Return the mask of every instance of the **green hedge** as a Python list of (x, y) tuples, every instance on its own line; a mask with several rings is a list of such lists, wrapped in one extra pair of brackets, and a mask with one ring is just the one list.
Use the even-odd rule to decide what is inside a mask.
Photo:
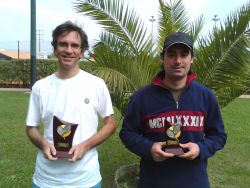
[[(30, 85), (30, 60), (8, 60), (4, 61), (0, 61), (0, 73), (1, 71), (0, 78), (0, 86), (3, 87), (29, 87)], [(43, 78), (44, 77), (56, 71), (57, 65), (57, 60), (37, 60), (37, 79)]]
[[(30, 86), (30, 60), (6, 60), (4, 61), (0, 61), (0, 87), (22, 87), (29, 88)], [(45, 60), (37, 60), (37, 72), (36, 76), (37, 76), (36, 80), (38, 80), (47, 76), (55, 72), (57, 68), (58, 60), (56, 59), (49, 59)], [(90, 61), (86, 59), (82, 59), (80, 63), (80, 65), (81, 69), (88, 70), (90, 71), (89, 66), (88, 67)]]

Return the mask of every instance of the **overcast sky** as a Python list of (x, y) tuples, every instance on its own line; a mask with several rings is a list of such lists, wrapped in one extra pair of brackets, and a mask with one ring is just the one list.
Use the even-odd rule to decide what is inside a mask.
[[(41, 44), (41, 51), (48, 51), (51, 39), (51, 33), (55, 26), (67, 20), (71, 20), (72, 22), (76, 22), (83, 27), (87, 34), (91, 43), (98, 38), (100, 31), (100, 27), (91, 20), (80, 14), (75, 12), (73, 8), (73, 4), (76, 0), (36, 0), (36, 19), (37, 39), (40, 38)], [(20, 45), (24, 47), (22, 51), (29, 50), (30, 32), (30, 0), (0, 0), (0, 21), (1, 25), (0, 36), (0, 49), (15, 50), (17, 41), (20, 41)], [(203, 14), (205, 18), (205, 26), (202, 33), (204, 33), (211, 29), (214, 24), (212, 18), (217, 14), (222, 22), (227, 14), (249, 1), (247, 0), (183, 0), (185, 6), (186, 6), (190, 20), (192, 20)], [(157, 16), (158, 4), (158, 0), (125, 0), (124, 2), (129, 4), (129, 6), (135, 8), (142, 18), (147, 26), (149, 31), (151, 31), (151, 23), (148, 19), (152, 16)]]

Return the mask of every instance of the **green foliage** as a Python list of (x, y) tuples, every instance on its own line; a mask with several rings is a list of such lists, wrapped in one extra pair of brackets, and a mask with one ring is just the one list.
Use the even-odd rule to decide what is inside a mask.
[[(4, 61), (0, 61), (0, 86), (3, 87), (29, 87), (30, 85), (30, 61), (28, 60), (8, 60)], [(37, 60), (36, 71), (36, 80), (38, 80), (47, 76), (53, 73), (57, 70), (58, 63), (58, 59), (51, 59), (47, 60)], [(82, 59), (79, 64), (80, 68), (84, 70), (91, 71), (90, 67), (92, 63), (90, 60), (86, 59)]]
[(250, 4), (248, 4), (243, 6), (239, 9), (229, 15), (226, 19), (223, 26), (222, 23), (219, 28), (215, 29), (210, 33), (208, 38), (203, 38), (198, 41), (198, 47), (196, 53), (196, 60), (195, 64), (194, 69), (200, 76), (198, 77), (200, 82), (203, 83), (213, 89), (217, 95), (220, 102), (220, 104), (224, 106), (237, 97), (246, 91), (250, 86), (249, 82), (250, 74), (250, 66), (249, 39), (250, 35), (248, 27), (249, 27), (250, 15)]
[[(1, 87), (29, 87), (30, 83), (30, 60), (11, 60), (9, 61), (1, 61), (0, 64), (0, 73), (1, 71), (0, 79), (0, 83)], [(46, 76), (56, 71), (57, 65), (57, 60), (37, 60), (37, 80)]]
[(26, 60), (19, 61), (17, 60), (15, 61), (1, 61), (0, 64), (0, 73), (1, 71), (0, 81), (1, 85), (7, 85), (12, 84), (19, 85), (19, 86), (23, 84), (25, 85), (27, 83), (28, 77), (28, 64)]
[[(18, 92), (0, 92), (0, 120), (0, 165), (1, 169), (0, 174), (0, 187), (6, 188), (10, 187), (17, 188), (31, 187), (32, 178), (35, 168), (35, 162), (37, 150), (35, 146), (31, 144), (25, 133), (25, 121), (28, 103), (29, 95), (28, 93)], [(217, 153), (209, 159), (209, 163), (208, 170), (211, 183), (211, 187), (218, 188), (233, 188), (237, 187), (244, 188), (248, 188), (250, 184), (250, 157), (249, 159), (250, 153), (249, 147), (250, 139), (249, 135), (250, 129), (250, 119), (249, 115), (250, 107), (250, 99), (236, 99), (222, 110), (222, 114), (228, 136), (228, 140), (225, 148)], [(127, 150), (120, 141), (118, 134), (122, 124), (118, 124), (117, 130), (114, 135), (98, 147), (100, 165), (104, 188), (112, 188), (114, 177), (116, 170), (122, 166), (137, 163), (139, 162), (139, 158)], [(120, 119), (120, 114), (115, 108), (115, 115), (116, 119)]]
[[(202, 15), (192, 22), (190, 22), (186, 10), (181, 0), (170, 1), (170, 4), (165, 1), (159, 0), (158, 19), (156, 23), (158, 29), (153, 42), (147, 34), (147, 29), (135, 10), (125, 5), (123, 1), (117, 0), (76, 0), (75, 7), (76, 11), (85, 15), (94, 20), (103, 27), (103, 31), (100, 36), (100, 40), (96, 44), (93, 51), (95, 58), (95, 62), (87, 69), (105, 80), (113, 96), (114, 103), (121, 112), (124, 112), (123, 105), (118, 105), (123, 98), (121, 93), (132, 93), (138, 89), (150, 83), (152, 79), (160, 69), (161, 62), (159, 54), (161, 53), (164, 40), (167, 35), (175, 31), (183, 31), (189, 33), (192, 37), (196, 46), (194, 62), (192, 68), (196, 73), (200, 82), (214, 90), (222, 107), (226, 106), (234, 99), (244, 93), (250, 87), (250, 69), (249, 58), (250, 60), (249, 46), (250, 42), (249, 38), (250, 2), (244, 5), (240, 8), (230, 14), (224, 22), (220, 26), (209, 33), (208, 37), (201, 36), (200, 33), (204, 23), (204, 19)], [(124, 98), (123, 104), (127, 102), (127, 98)]]

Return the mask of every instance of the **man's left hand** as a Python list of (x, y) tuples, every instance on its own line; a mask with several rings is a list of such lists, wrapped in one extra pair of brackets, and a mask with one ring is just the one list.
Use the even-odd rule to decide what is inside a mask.
[(74, 162), (83, 158), (84, 154), (85, 155), (88, 150), (85, 146), (84, 142), (81, 143), (74, 146), (70, 149), (69, 154), (73, 154), (73, 157), (68, 159), (69, 162)]
[(185, 144), (180, 144), (180, 146), (185, 150), (186, 148), (187, 152), (186, 152), (182, 155), (178, 157), (183, 158), (190, 160), (193, 160), (199, 156), (200, 152), (199, 146), (195, 143), (190, 142)]

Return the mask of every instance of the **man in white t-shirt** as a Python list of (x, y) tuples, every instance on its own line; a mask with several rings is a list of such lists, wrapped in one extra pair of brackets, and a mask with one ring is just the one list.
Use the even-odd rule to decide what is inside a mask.
[[(102, 143), (113, 134), (116, 128), (112, 104), (109, 92), (105, 83), (102, 79), (88, 73), (79, 68), (79, 61), (89, 46), (86, 33), (80, 27), (68, 21), (56, 27), (52, 35), (53, 39), (52, 43), (55, 55), (58, 59), (58, 71), (36, 82), (32, 88), (26, 122), (27, 135), (33, 144), (39, 148), (38, 155), (37, 155), (35, 172), (33, 176), (33, 187), (48, 188), (68, 187), (91, 188), (101, 188), (101, 177), (99, 168), (98, 155), (96, 150), (96, 146)], [(64, 121), (78, 124), (73, 139), (72, 146), (68, 153), (73, 156), (69, 158), (63, 158), (55, 157), (57, 152), (54, 145), (53, 134), (53, 118), (55, 116)], [(98, 117), (102, 118), (104, 126), (97, 131), (98, 125)], [(40, 123), (45, 127), (43, 137), (39, 130)]]

